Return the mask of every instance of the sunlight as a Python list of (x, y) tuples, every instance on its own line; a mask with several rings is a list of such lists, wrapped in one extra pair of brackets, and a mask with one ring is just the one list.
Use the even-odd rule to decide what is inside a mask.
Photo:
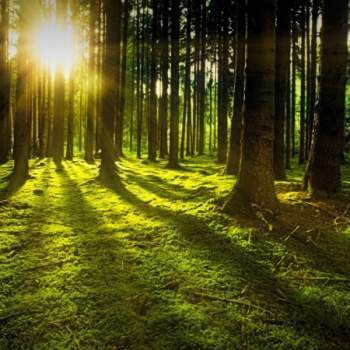
[(65, 76), (68, 76), (76, 60), (77, 54), (74, 46), (73, 29), (71, 25), (67, 25), (63, 28), (59, 27), (55, 21), (50, 21), (46, 22), (43, 22), (39, 27), (36, 33), (35, 48), (36, 54), (42, 62), (45, 65), (49, 66), (53, 75), (59, 66), (63, 69)]

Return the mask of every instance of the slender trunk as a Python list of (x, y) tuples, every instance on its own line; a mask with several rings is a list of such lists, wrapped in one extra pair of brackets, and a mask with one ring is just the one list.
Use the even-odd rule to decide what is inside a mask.
[(285, 125), (287, 108), (287, 83), (290, 60), (290, 20), (291, 0), (277, 0), (277, 17), (276, 40), (276, 69), (275, 92), (275, 117), (274, 160), (274, 168), (275, 180), (286, 180), (285, 167)]
[(7, 162), (9, 160), (10, 152), (10, 146), (11, 140), (9, 136), (10, 120), (10, 74), (8, 60), (9, 14), (9, 4), (8, 0), (2, 0), (1, 4), (0, 43), (0, 164)]
[(171, 36), (171, 110), (170, 133), (170, 142), (169, 163), (169, 167), (174, 168), (178, 167), (179, 163), (178, 159), (179, 143), (179, 48), (180, 26), (180, 5), (179, 0), (172, 0), (171, 17), (172, 15)]
[(238, 174), (241, 156), (243, 119), (244, 95), (244, 78), (245, 59), (246, 39), (245, 0), (239, 0), (237, 3), (237, 17), (236, 40), (236, 45), (235, 80), (234, 107), (234, 113), (232, 121), (229, 155), (226, 168), (226, 174)]

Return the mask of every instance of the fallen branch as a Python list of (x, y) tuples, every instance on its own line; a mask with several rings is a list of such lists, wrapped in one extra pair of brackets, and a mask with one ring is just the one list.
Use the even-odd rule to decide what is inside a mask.
[(292, 231), (284, 240), (286, 243), (300, 228), (299, 224), (298, 226), (295, 227)]

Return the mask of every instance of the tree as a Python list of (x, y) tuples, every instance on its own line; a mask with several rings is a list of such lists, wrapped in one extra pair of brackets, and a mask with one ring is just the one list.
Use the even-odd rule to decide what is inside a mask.
[[(64, 149), (64, 136), (65, 98), (65, 84), (64, 69), (62, 64), (59, 64), (56, 68), (55, 76), (54, 81), (54, 112), (53, 135), (53, 142), (52, 146), (53, 154), (53, 158), (57, 168), (62, 168), (62, 163), (61, 165)], [(57, 22), (62, 29), (65, 24), (65, 21), (67, 13), (67, 0), (64, 0), (57, 2), (57, 10), (56, 8)]]
[(96, 88), (95, 90), (96, 82), (96, 61), (95, 48), (96, 42), (95, 37), (96, 27), (97, 19), (96, 21), (97, 7), (96, 0), (90, 0), (89, 25), (89, 58), (88, 91), (87, 111), (86, 128), (85, 153), (85, 158), (86, 162), (90, 163), (94, 162), (93, 152), (94, 144), (94, 122), (96, 114)]
[(278, 204), (274, 188), (273, 157), (274, 117), (274, 100), (275, 88), (274, 84), (275, 72), (275, 0), (250, 0), (248, 4), (247, 64), (246, 69), (246, 87), (242, 153), (241, 165), (237, 182), (225, 207), (226, 211), (231, 212), (243, 206), (247, 209), (253, 204), (275, 211)]
[(9, 0), (2, 0), (1, 4), (0, 43), (0, 164), (7, 162), (10, 156), (11, 140), (10, 109), (10, 80), (8, 62), (9, 16)]
[(19, 17), (21, 25), (19, 29), (19, 35), (17, 47), (17, 69), (16, 92), (16, 110), (14, 120), (14, 148), (13, 152), (14, 160), (14, 164), (13, 179), (15, 186), (21, 185), (27, 177), (29, 172), (29, 161), (30, 125), (27, 107), (27, 89), (28, 69), (29, 65), (28, 60), (29, 41), (28, 34), (28, 16), (29, 12), (28, 3), (24, 1), (21, 1), (19, 9)]
[(171, 108), (170, 131), (170, 143), (169, 162), (168, 166), (171, 168), (176, 168), (179, 164), (179, 94), (179, 47), (180, 25), (180, 5), (179, 0), (172, 0), (171, 11), (171, 83)]
[(116, 73), (119, 69), (118, 62), (121, 62), (115, 58), (120, 53), (116, 48), (119, 44), (120, 33), (118, 33), (120, 26), (115, 26), (115, 19), (120, 17), (120, 7), (119, 1), (105, 0), (104, 6), (106, 19), (105, 48), (105, 53), (103, 63), (102, 101), (101, 132), (101, 155), (100, 178), (103, 181), (109, 183), (114, 182), (117, 174), (117, 168), (115, 162), (115, 155), (113, 138), (114, 134), (115, 109), (116, 89), (118, 82), (117, 77), (120, 76)]
[(160, 157), (163, 158), (168, 154), (168, 139), (167, 135), (168, 131), (168, 89), (169, 81), (168, 77), (169, 61), (169, 0), (163, 0), (162, 3), (162, 18), (161, 41), (161, 68), (162, 90), (161, 113), (160, 121), (159, 125), (160, 131)]
[(228, 59), (229, 55), (228, 24), (228, 8), (226, 0), (222, 0), (218, 3), (220, 7), (219, 16), (219, 51), (218, 56), (219, 76), (218, 99), (218, 162), (222, 163), (226, 163), (227, 155), (227, 129), (228, 119), (227, 121), (228, 113), (228, 86), (229, 64)]
[(324, 0), (323, 5), (323, 18), (321, 52), (321, 62), (320, 85), (318, 116), (315, 123), (314, 134), (310, 167), (310, 181), (312, 193), (316, 195), (338, 193), (341, 189), (341, 159), (343, 138), (345, 107), (345, 98), (347, 55), (348, 13), (348, 0), (339, 0), (336, 7), (333, 0)]
[(284, 139), (285, 135), (285, 125), (287, 109), (287, 82), (289, 77), (290, 55), (290, 44), (291, 40), (290, 27), (290, 22), (291, 0), (277, 0), (277, 16), (276, 39), (276, 69), (275, 92), (275, 127), (274, 150), (274, 172), (276, 180), (285, 180), (286, 177), (285, 172), (285, 143)]
[(306, 95), (306, 44), (306, 0), (301, 0), (301, 17), (300, 24), (301, 28), (300, 32), (301, 38), (301, 67), (300, 72), (301, 78), (300, 76), (301, 81), (300, 88), (300, 127), (299, 150), (299, 165), (304, 164), (305, 158), (305, 141), (306, 127), (305, 123)]
[(157, 97), (156, 93), (157, 71), (157, 43), (158, 15), (158, 4), (156, 0), (152, 0), (153, 15), (152, 24), (152, 36), (150, 66), (150, 101), (148, 133), (148, 156), (149, 160), (154, 161), (156, 160), (157, 152)]
[(245, 79), (244, 75), (245, 63), (246, 37), (246, 22), (245, 17), (246, 15), (245, 0), (239, 0), (236, 5), (237, 9), (236, 24), (236, 32), (235, 79), (234, 106), (234, 114), (232, 120), (230, 142), (229, 154), (226, 167), (226, 173), (229, 174), (234, 175), (238, 174), (241, 154), (242, 136), (242, 130), (244, 99), (244, 85)]

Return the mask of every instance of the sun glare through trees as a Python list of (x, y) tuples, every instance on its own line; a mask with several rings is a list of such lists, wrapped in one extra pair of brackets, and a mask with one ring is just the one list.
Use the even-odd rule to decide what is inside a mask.
[(66, 76), (68, 76), (73, 66), (77, 64), (79, 59), (79, 49), (74, 42), (75, 40), (72, 25), (59, 26), (55, 20), (41, 22), (35, 31), (34, 38), (35, 36), (34, 54), (38, 60), (38, 61), (42, 63), (43, 67), (50, 67), (51, 72), (55, 72), (58, 66), (62, 67)]
[(349, 0), (0, 0), (0, 350), (286, 350), (350, 350), (350, 117)]

